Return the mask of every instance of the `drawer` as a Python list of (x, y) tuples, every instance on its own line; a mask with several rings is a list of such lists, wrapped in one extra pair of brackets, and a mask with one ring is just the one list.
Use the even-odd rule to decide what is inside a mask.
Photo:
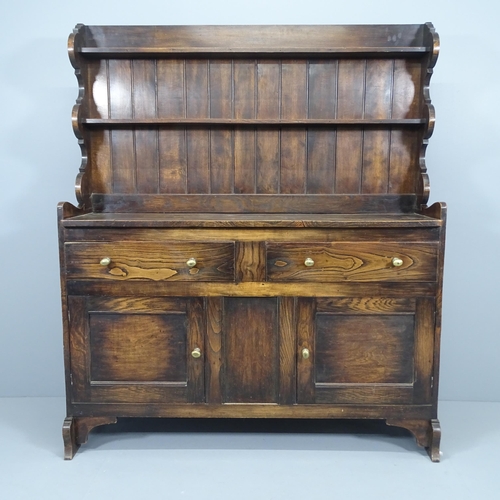
[(305, 244), (289, 243), (268, 243), (266, 253), (267, 276), (269, 281), (337, 282), (342, 281), (435, 281), (437, 274), (437, 243), (417, 243), (344, 242), (310, 243)]
[(161, 281), (234, 281), (234, 242), (223, 242), (211, 243), (181, 241), (173, 242), (125, 241), (127, 242), (65, 242), (66, 271), (68, 279), (146, 280)]

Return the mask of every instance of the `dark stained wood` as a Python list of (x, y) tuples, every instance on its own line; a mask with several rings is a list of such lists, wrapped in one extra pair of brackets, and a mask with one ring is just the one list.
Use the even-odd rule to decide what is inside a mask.
[(363, 139), (364, 135), (362, 130), (350, 129), (343, 127), (339, 127), (336, 134), (335, 183), (334, 192), (338, 194), (356, 194), (361, 193), (362, 177), (363, 149)]
[(307, 194), (331, 194), (335, 192), (336, 162), (336, 146), (337, 132), (328, 130), (319, 130), (309, 129), (307, 133), (307, 178), (306, 182), (307, 186)]
[[(68, 278), (75, 279), (133, 280), (174, 281), (234, 281), (234, 243), (200, 243), (196, 242), (170, 243), (163, 242), (159, 243), (143, 242), (125, 242), (117, 247), (112, 244), (104, 242), (74, 243), (66, 243), (66, 269)], [(193, 268), (188, 266), (187, 261), (191, 258), (196, 259), (196, 264)], [(107, 257), (112, 261), (107, 265), (102, 265), (100, 260)]]
[(102, 295), (98, 298), (79, 296), (69, 296), (68, 308), (71, 321), (69, 329), (71, 341), (70, 347), (73, 394), (73, 401), (111, 403), (125, 403), (135, 401), (144, 403), (155, 402), (190, 403), (203, 401), (204, 372), (198, 359), (193, 358), (188, 348), (194, 345), (202, 349), (200, 334), (203, 330), (203, 317), (193, 317), (200, 309), (200, 299), (169, 299), (149, 297), (144, 301), (139, 298), (122, 298), (106, 297)]
[[(206, 356), (205, 335), (206, 329), (205, 306), (203, 298), (193, 298), (189, 300), (187, 308), (187, 327), (190, 333), (187, 340), (187, 378), (188, 382), (187, 389), (187, 400), (194, 403), (201, 403), (205, 401), (205, 364)], [(188, 354), (195, 351), (196, 349), (200, 349), (201, 355), (198, 359)]]
[(381, 419), (381, 413), (388, 419), (432, 419), (432, 405), (390, 404), (382, 404), (378, 405), (368, 404), (347, 404), (343, 405), (335, 404), (307, 404), (283, 405), (250, 403), (246, 404), (190, 404), (152, 403), (147, 405), (135, 403), (123, 404), (110, 403), (105, 405), (90, 403), (83, 404), (78, 403), (67, 406), (75, 416), (98, 411), (102, 415), (107, 415), (120, 418), (125, 417), (211, 418), (295, 418), (316, 419), (320, 418)]
[(279, 323), (278, 327), (279, 343), (279, 403), (282, 405), (290, 405), (296, 403), (296, 359), (297, 361), (296, 352), (297, 324), (296, 314), (297, 308), (297, 299), (293, 297), (281, 297), (278, 301), (278, 307)]
[(389, 181), (389, 163), (390, 141), (390, 131), (382, 130), (365, 130), (363, 138), (363, 154), (362, 177), (362, 193), (377, 193), (382, 194), (387, 192)]
[[(401, 239), (416, 241), (439, 240), (438, 229), (442, 224), (442, 219), (416, 214), (396, 214), (392, 213), (376, 214), (337, 214), (297, 213), (278, 214), (206, 213), (154, 213), (148, 212), (116, 213), (79, 213), (63, 222), (65, 228), (88, 228), (89, 232), (96, 228), (105, 228), (112, 233), (114, 228), (136, 228), (135, 232), (121, 232), (122, 237), (128, 239), (142, 239), (145, 235), (149, 235), (148, 239), (155, 239), (159, 234), (147, 228), (224, 228), (228, 230), (225, 234), (241, 240), (277, 238), (281, 234), (287, 234), (290, 241), (294, 241), (300, 235), (299, 241), (303, 241), (304, 237), (313, 236), (321, 241), (336, 241), (345, 239), (365, 241), (372, 239)], [(247, 233), (235, 230), (242, 227), (249, 228), (267, 228), (267, 233)], [(167, 233), (165, 229), (162, 234), (184, 239), (185, 233), (173, 230)], [(337, 228), (335, 233), (309, 231), (305, 228), (323, 228)], [(279, 228), (289, 228), (302, 229), (299, 233), (286, 233)], [(210, 229), (203, 229), (198, 233), (204, 237), (211, 237)], [(350, 228), (371, 228), (368, 232), (357, 231)], [(106, 229), (100, 229), (100, 235), (104, 236)], [(384, 231), (383, 228), (391, 228), (390, 232)], [(110, 233), (106, 233), (106, 238), (111, 238)], [(423, 229), (416, 232), (411, 229)], [(142, 235), (131, 238), (135, 234)], [(68, 239), (76, 239), (75, 235)], [(381, 229), (380, 233), (375, 231)]]
[(86, 53), (99, 52), (116, 54), (120, 48), (124, 51), (142, 53), (171, 53), (181, 52), (196, 53), (275, 53), (306, 52), (313, 53), (358, 52), (381, 51), (421, 52), (430, 50), (424, 44), (424, 27), (420, 25), (396, 25), (300, 26), (274, 25), (262, 26), (122, 26), (80, 26), (78, 33), (83, 39), (81, 44), (77, 44), (77, 51)]
[(155, 61), (156, 65), (157, 85), (157, 114), (159, 118), (183, 119), (187, 116), (186, 93), (185, 72), (186, 60), (159, 60)]
[(64, 460), (72, 460), (81, 444), (87, 443), (89, 431), (98, 426), (116, 423), (117, 417), (101, 416), (99, 417), (82, 417), (76, 418), (72, 417), (68, 417), (64, 420), (63, 427), (64, 453)]
[(266, 277), (266, 252), (264, 242), (252, 241), (250, 242), (239, 242), (236, 244), (235, 269), (237, 270), (236, 281), (253, 282), (265, 281)]
[(90, 371), (91, 383), (113, 382), (117, 381), (132, 382), (176, 381), (181, 382), (187, 379), (186, 357), (184, 354), (188, 348), (185, 343), (186, 333), (186, 314), (142, 314), (104, 313), (100, 311), (96, 314), (90, 311), (89, 324), (91, 333), (90, 344), (91, 367)]
[(206, 362), (205, 366), (206, 374), (206, 402), (212, 404), (221, 404), (223, 401), (223, 389), (222, 385), (223, 381), (223, 375), (222, 371), (223, 367), (223, 336), (222, 332), (223, 316), (223, 299), (220, 297), (208, 297), (206, 300), (206, 321), (207, 325), (206, 336)]
[[(302, 404), (315, 403), (315, 323), (314, 319), (315, 315), (315, 301), (311, 298), (299, 298), (297, 301), (297, 310), (296, 314), (297, 320), (297, 349), (296, 353), (297, 361), (297, 403)], [(305, 348), (308, 352), (308, 357), (304, 357), (303, 352)]]
[(413, 382), (414, 325), (414, 315), (342, 315), (326, 313), (318, 313), (316, 317), (316, 362), (316, 383), (337, 384), (409, 384)]
[(440, 462), (440, 449), (441, 429), (439, 421), (438, 419), (424, 420), (402, 419), (401, 420), (393, 419), (389, 419), (385, 421), (387, 425), (401, 427), (410, 431), (416, 439), (418, 445), (424, 447), (427, 451), (430, 457), (433, 462)]
[[(75, 184), (79, 207), (64, 202), (58, 207), (67, 415), (63, 428), (66, 459), (71, 459), (94, 426), (114, 422), (117, 417), (290, 418), (378, 418), (410, 430), (435, 462), (439, 459), (440, 432), (437, 407), (446, 206), (425, 206), (430, 193), (424, 154), (434, 126), (434, 112), (428, 88), (439, 49), (439, 38), (430, 23), (421, 25), (327, 26), (76, 26), (67, 48), (80, 87), (71, 122), (83, 156)], [(393, 266), (395, 256), (403, 265)]]
[(355, 213), (411, 213), (415, 208), (415, 197), (411, 195), (402, 196), (394, 195), (372, 195), (366, 194), (361, 196), (341, 195), (278, 195), (274, 196), (266, 195), (205, 195), (201, 194), (185, 195), (135, 195), (92, 194), (92, 204), (95, 212), (115, 212), (136, 213), (143, 212), (206, 213), (318, 213), (322, 214)]
[[(358, 287), (349, 282), (324, 283), (320, 282), (278, 282), (274, 283), (266, 282), (242, 282), (238, 283), (224, 282), (200, 282), (192, 281), (188, 282), (176, 281), (174, 287), (166, 287), (164, 282), (150, 280), (146, 281), (139, 281), (126, 280), (120, 281), (119, 290), (123, 293), (140, 296), (147, 296), (152, 295), (170, 297), (185, 295), (197, 297), (210, 297), (233, 296), (239, 297), (258, 296), (270, 297), (283, 296), (326, 297), (358, 297), (360, 293)], [(406, 282), (402, 281), (396, 285), (390, 282), (363, 283), (363, 295), (372, 296), (392, 296), (398, 298), (411, 296), (434, 296), (438, 287), (438, 283), (422, 282)], [(68, 280), (67, 285), (68, 292), (74, 294), (112, 294), (116, 292), (117, 284), (110, 280)]]
[[(267, 276), (270, 281), (317, 281), (321, 282), (346, 281), (434, 281), (436, 277), (437, 255), (438, 250), (437, 245), (427, 244), (383, 243), (346, 243), (316, 244), (312, 242), (308, 244), (290, 243), (270, 243), (267, 247)], [(396, 267), (391, 263), (395, 257), (403, 261), (401, 267)], [(308, 257), (313, 259), (314, 263), (312, 267), (305, 266), (305, 261)]]
[(223, 340), (224, 344), (224, 383), (225, 387), (224, 398), (224, 403), (277, 403), (279, 394), (279, 357), (278, 314), (276, 298), (257, 298), (224, 298), (224, 307)]
[[(174, 193), (179, 194), (183, 194), (187, 192), (187, 170), (188, 166), (187, 157), (187, 131), (182, 127), (178, 127), (167, 130), (158, 130), (158, 147), (159, 165), (158, 192), (169, 194)], [(157, 184), (153, 182), (153, 185)]]
[(432, 298), (418, 298), (417, 301), (415, 333), (415, 358), (416, 372), (420, 375), (415, 383), (414, 403), (421, 403), (431, 400), (433, 389), (433, 379), (432, 381), (433, 369), (434, 339), (435, 331), (435, 300)]
[(239, 194), (252, 194), (256, 192), (256, 133), (254, 129), (239, 128), (235, 128), (234, 133), (234, 193)]

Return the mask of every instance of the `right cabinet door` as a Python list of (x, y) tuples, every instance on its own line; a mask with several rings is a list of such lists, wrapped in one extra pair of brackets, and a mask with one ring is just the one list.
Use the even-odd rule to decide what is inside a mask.
[(337, 404), (425, 404), (431, 402), (435, 315), (434, 298), (396, 298), (372, 297), (368, 298), (299, 298), (297, 316), (298, 336), (298, 403)]

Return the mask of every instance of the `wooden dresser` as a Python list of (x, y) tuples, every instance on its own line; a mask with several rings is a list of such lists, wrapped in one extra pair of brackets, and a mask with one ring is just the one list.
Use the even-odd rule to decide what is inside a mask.
[(430, 193), (424, 154), (434, 126), (434, 110), (430, 102), (429, 84), (440, 41), (431, 24), (358, 26), (77, 26), (69, 40), (69, 53), (80, 86), (71, 120), (83, 155), (76, 185), (78, 207), (62, 202), (58, 209), (67, 399), (67, 416), (63, 428), (66, 460), (72, 458), (93, 427), (116, 422), (118, 417), (317, 418), (379, 419), (411, 431), (435, 462), (439, 460), (440, 430), (437, 413), (442, 278), (446, 213), (445, 204), (426, 205)]

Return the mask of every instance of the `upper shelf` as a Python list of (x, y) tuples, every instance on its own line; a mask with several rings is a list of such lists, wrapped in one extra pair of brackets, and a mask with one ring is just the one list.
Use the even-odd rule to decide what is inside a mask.
[(100, 126), (155, 125), (235, 125), (239, 126), (244, 125), (282, 125), (286, 126), (295, 125), (301, 126), (302, 125), (312, 126), (317, 125), (353, 126), (380, 125), (390, 125), (413, 126), (427, 123), (425, 119), (297, 119), (293, 120), (275, 119), (226, 119), (208, 118), (198, 119), (194, 118), (172, 119), (157, 118), (149, 119), (109, 119), (87, 118), (82, 120), (82, 124)]
[(382, 57), (403, 55), (409, 57), (422, 55), (432, 51), (433, 47), (429, 40), (429, 25), (357, 25), (263, 26), (94, 26), (78, 25), (75, 31), (74, 51), (86, 57), (109, 58), (119, 58), (170, 57), (190, 55), (198, 55), (206, 57), (214, 53), (218, 56), (243, 57), (250, 54), (265, 57), (329, 57), (333, 56), (344, 57), (369, 56)]
[(163, 56), (170, 57), (192, 55), (208, 56), (212, 55), (243, 58), (248, 55), (259, 55), (263, 57), (269, 56), (276, 57), (278, 53), (281, 56), (297, 57), (304, 56), (320, 58), (330, 56), (344, 57), (346, 56), (353, 57), (357, 54), (361, 57), (377, 57), (404, 55), (411, 56), (418, 56), (429, 52), (428, 47), (420, 46), (418, 47), (357, 47), (347, 48), (339, 47), (317, 48), (319, 49), (293, 47), (278, 49), (258, 49), (251, 47), (238, 47), (234, 48), (222, 47), (136, 47), (132, 48), (114, 47), (83, 47), (78, 52), (86, 57), (107, 58), (135, 58), (154, 57), (158, 58)]

